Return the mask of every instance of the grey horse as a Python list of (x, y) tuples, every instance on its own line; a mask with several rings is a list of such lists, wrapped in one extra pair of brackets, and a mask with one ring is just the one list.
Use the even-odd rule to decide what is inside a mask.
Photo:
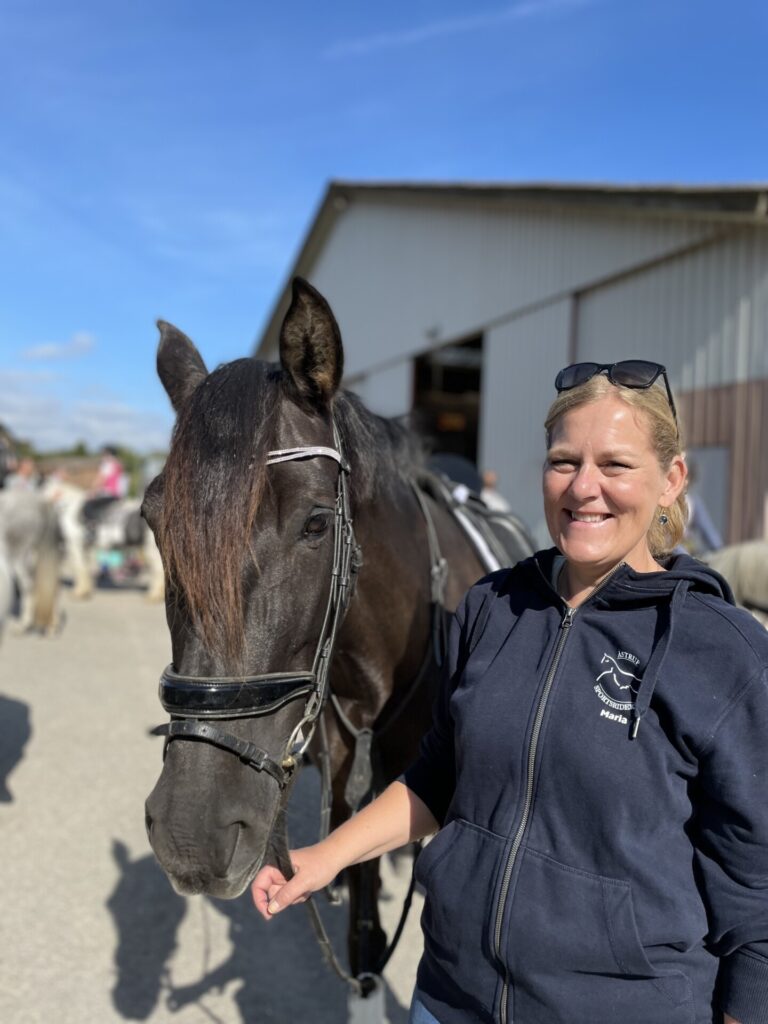
[(20, 598), (19, 630), (49, 633), (59, 626), (58, 596), (59, 582), (59, 545), (57, 521), (54, 508), (36, 491), (0, 489), (0, 629), (9, 615), (13, 600), (13, 580), (18, 587)]

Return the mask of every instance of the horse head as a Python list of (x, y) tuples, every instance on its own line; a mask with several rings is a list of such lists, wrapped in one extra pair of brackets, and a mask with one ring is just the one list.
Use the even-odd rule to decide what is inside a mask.
[[(163, 471), (147, 488), (142, 511), (157, 540), (166, 572), (166, 608), (173, 662), (164, 678), (170, 701), (179, 698), (178, 713), (198, 682), (221, 681), (235, 708), (248, 692), (257, 706), (254, 716), (216, 714), (200, 729), (168, 736), (162, 773), (146, 804), (147, 829), (153, 850), (177, 891), (233, 898), (243, 892), (262, 863), (291, 788), (290, 744), (302, 742), (300, 728), (313, 692), (308, 681), (317, 662), (318, 645), (327, 633), (327, 612), (334, 565), (340, 474), (345, 471), (334, 457), (293, 457), (277, 462), (274, 454), (302, 448), (336, 449), (334, 406), (342, 374), (343, 354), (339, 330), (328, 303), (309, 284), (297, 279), (280, 334), (280, 366), (243, 358), (209, 372), (193, 343), (172, 325), (161, 322), (157, 369), (177, 416), (169, 455)], [(264, 712), (263, 691), (248, 678), (281, 675), (283, 687)], [(279, 770), (257, 770), (236, 752), (238, 743)], [(207, 738), (225, 731), (231, 742), (229, 747)], [(308, 685), (289, 685), (291, 677)]]

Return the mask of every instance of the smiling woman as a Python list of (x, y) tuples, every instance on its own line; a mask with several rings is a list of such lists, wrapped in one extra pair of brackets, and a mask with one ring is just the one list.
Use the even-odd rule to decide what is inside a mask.
[(412, 1024), (597, 1024), (763, 1024), (768, 1018), (768, 816), (764, 796), (768, 775), (768, 642), (765, 631), (735, 605), (727, 585), (716, 573), (675, 549), (684, 524), (686, 471), (671, 393), (657, 383), (664, 367), (636, 361), (615, 365), (579, 364), (558, 374), (558, 396), (546, 419), (548, 451), (542, 478), (546, 519), (556, 546), (472, 586), (456, 613), (441, 695), (417, 761), (374, 802), (321, 843), (292, 853), (296, 875), (288, 882), (274, 867), (263, 868), (252, 885), (257, 909), (268, 918), (325, 884), (338, 870), (437, 829), (419, 861), (418, 876), (427, 896), (422, 920), (425, 942), (411, 1017)]
[(544, 504), (549, 533), (567, 561), (561, 582), (563, 595), (577, 606), (611, 569), (623, 561), (641, 573), (660, 569), (655, 557), (668, 554), (681, 539), (686, 516), (684, 490), (686, 471), (678, 426), (671, 408), (660, 389), (618, 391), (605, 376), (597, 375), (577, 389), (564, 391), (553, 405), (545, 425), (549, 448), (543, 476)]

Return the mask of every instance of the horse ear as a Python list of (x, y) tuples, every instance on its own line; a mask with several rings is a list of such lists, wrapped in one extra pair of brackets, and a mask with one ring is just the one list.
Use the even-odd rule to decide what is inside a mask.
[(283, 321), (280, 334), (280, 362), (292, 382), (300, 399), (315, 407), (328, 405), (339, 386), (343, 371), (343, 350), (339, 328), (329, 305), (323, 296), (304, 279), (297, 277), (293, 280), (291, 304)]
[(177, 414), (186, 400), (209, 373), (196, 347), (188, 337), (172, 325), (160, 319), (157, 323), (160, 333), (160, 339), (157, 355), (157, 372)]

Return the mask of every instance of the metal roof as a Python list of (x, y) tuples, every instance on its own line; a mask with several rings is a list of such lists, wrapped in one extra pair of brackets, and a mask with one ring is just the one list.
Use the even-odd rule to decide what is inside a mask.
[(360, 182), (336, 180), (329, 183), (275, 304), (256, 342), (256, 355), (276, 336), (289, 303), (291, 282), (294, 276), (307, 276), (335, 221), (357, 198), (400, 204), (488, 204), (502, 208), (533, 209), (540, 207), (615, 213), (625, 212), (629, 216), (680, 216), (736, 223), (768, 224), (768, 183), (695, 185), (666, 184), (554, 183), (543, 182), (505, 183), (374, 181)]

